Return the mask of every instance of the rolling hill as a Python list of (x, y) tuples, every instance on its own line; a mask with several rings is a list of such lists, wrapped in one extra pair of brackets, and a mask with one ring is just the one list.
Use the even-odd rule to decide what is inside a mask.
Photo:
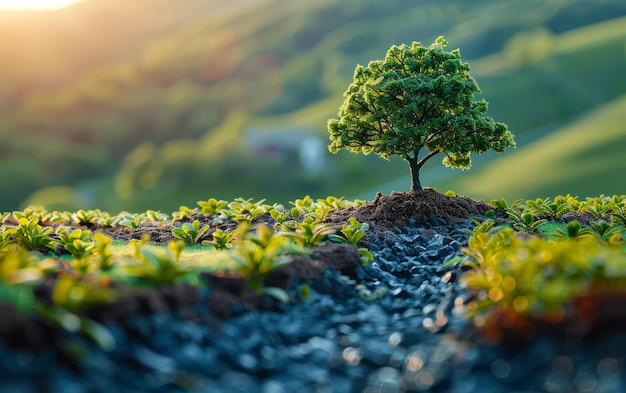
[[(326, 140), (325, 120), (334, 115), (356, 64), (382, 57), (390, 45), (417, 40), (426, 44), (444, 34), (452, 47), (460, 47), (490, 104), (490, 115), (508, 124), (521, 141), (538, 128), (546, 133), (565, 123), (573, 127), (582, 114), (611, 104), (626, 92), (626, 79), (623, 74), (626, 4), (617, 0), (481, 1), (472, 2), (398, 1), (393, 8), (374, 0), (356, 1), (327, 0), (305, 3), (282, 0), (232, 1), (227, 8), (216, 8), (216, 2), (189, 1), (182, 8), (177, 0), (142, 1), (117, 9), (104, 0), (88, 0), (55, 19), (50, 16), (0, 16), (2, 32), (16, 39), (0, 43), (6, 72), (0, 73), (0, 177), (0, 210), (9, 210), (26, 201), (46, 201), (45, 187), (69, 186), (75, 195), (73, 208), (103, 207), (109, 210), (147, 208), (168, 210), (213, 194), (251, 196), (284, 202), (293, 196), (337, 194), (351, 196), (403, 174), (405, 164), (395, 161), (391, 165), (375, 157), (343, 155), (329, 157), (324, 171), (314, 178), (304, 178), (289, 151), (284, 161), (253, 156), (241, 139), (251, 130), (308, 130)], [(134, 184), (134, 189), (121, 192), (120, 184)], [(44, 64), (49, 57), (49, 72), (33, 64)], [(20, 44), (32, 55), (31, 59), (23, 57)], [(27, 196), (43, 188), (35, 200)]]

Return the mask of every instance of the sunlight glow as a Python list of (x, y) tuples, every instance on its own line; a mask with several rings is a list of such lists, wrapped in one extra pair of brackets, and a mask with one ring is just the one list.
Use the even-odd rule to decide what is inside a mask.
[(0, 0), (0, 9), (11, 9), (15, 10), (19, 9), (26, 10), (28, 9), (33, 10), (47, 10), (60, 9), (66, 7), (70, 5), (78, 2), (83, 0)]

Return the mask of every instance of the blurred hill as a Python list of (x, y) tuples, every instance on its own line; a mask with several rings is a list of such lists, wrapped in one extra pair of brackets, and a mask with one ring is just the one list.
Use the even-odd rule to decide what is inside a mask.
[[(45, 203), (55, 208), (101, 208), (111, 210), (177, 209), (180, 204), (194, 205), (199, 199), (249, 197), (284, 203), (307, 194), (317, 197), (332, 195), (352, 197), (370, 189), (378, 189), (391, 178), (409, 178), (401, 159), (388, 163), (378, 158), (319, 152), (320, 141), (327, 144), (326, 119), (335, 115), (356, 64), (382, 58), (390, 45), (420, 41), (427, 45), (439, 35), (445, 35), (451, 49), (459, 47), (490, 104), (490, 116), (507, 123), (523, 143), (517, 153), (532, 161), (535, 150), (524, 146), (566, 126), (574, 129), (578, 121), (605, 106), (615, 107), (613, 120), (625, 124), (620, 98), (626, 91), (626, 3), (617, 0), (509, 1), (395, 1), (393, 7), (377, 1), (321, 0), (307, 3), (284, 0), (233, 0), (229, 2), (198, 0), (145, 0), (135, 1), (89, 0), (56, 12), (0, 12), (0, 33), (11, 40), (0, 40), (0, 174), (0, 210), (7, 211), (26, 203)], [(472, 180), (472, 196), (499, 178), (483, 175)], [(525, 192), (541, 192), (546, 183), (520, 177)], [(431, 183), (455, 189), (469, 183), (433, 177)], [(614, 183), (613, 172), (600, 168), (592, 176)], [(570, 183), (559, 182), (554, 192), (566, 193), (576, 178)], [(549, 165), (557, 174), (567, 162), (557, 160)], [(614, 151), (624, 152), (626, 142), (618, 137)], [(589, 192), (596, 195), (602, 187), (597, 181)], [(510, 171), (524, 173), (525, 169), (512, 164)], [(473, 170), (458, 179), (473, 175)], [(593, 129), (584, 134), (593, 137)]]

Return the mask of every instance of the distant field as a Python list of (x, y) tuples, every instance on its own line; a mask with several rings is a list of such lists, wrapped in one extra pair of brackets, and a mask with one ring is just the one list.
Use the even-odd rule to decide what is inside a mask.
[(488, 163), (481, 167), (441, 182), (436, 182), (432, 185), (443, 192), (448, 189), (477, 198), (488, 199), (499, 197), (510, 199), (543, 197), (569, 193), (582, 198), (602, 194), (626, 194), (626, 100), (626, 94), (612, 102), (598, 108), (575, 121), (520, 149)]

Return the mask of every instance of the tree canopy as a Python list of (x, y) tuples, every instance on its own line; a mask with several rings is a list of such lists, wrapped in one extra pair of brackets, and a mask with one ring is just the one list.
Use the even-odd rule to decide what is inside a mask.
[[(442, 165), (454, 168), (469, 169), (471, 165), (471, 153), (482, 153), (491, 149), (501, 154), (506, 147), (515, 147), (514, 137), (506, 125), (483, 115), (487, 110), (487, 101), (475, 98), (481, 91), (476, 82), (469, 74), (469, 64), (461, 62), (460, 50), (444, 51), (447, 41), (440, 35), (430, 47), (424, 47), (419, 41), (409, 45), (392, 46), (388, 51), (384, 60), (371, 61), (367, 66), (357, 66), (354, 73), (354, 79), (344, 94), (345, 99), (338, 112), (339, 119), (330, 119), (327, 124), (331, 142), (329, 149), (333, 154), (344, 148), (352, 152), (375, 153), (385, 159), (397, 154), (408, 162), (411, 170), (413, 191), (422, 189), (419, 177), (419, 171), (427, 160), (440, 153), (444, 154)], [(421, 150), (429, 151), (420, 158)]]

